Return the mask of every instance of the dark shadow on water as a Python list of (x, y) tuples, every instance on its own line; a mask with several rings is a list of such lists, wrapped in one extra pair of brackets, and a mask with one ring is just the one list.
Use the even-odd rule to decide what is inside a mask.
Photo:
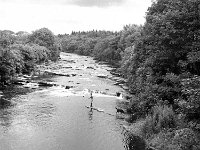
[(0, 109), (5, 109), (11, 106), (13, 106), (12, 102), (9, 100), (4, 98), (0, 98)]
[(93, 105), (93, 95), (91, 94), (93, 94), (91, 90), (90, 95), (91, 102), (90, 105), (90, 110), (88, 114), (89, 116), (89, 117), (90, 122), (93, 118), (93, 107), (92, 109)]
[(13, 121), (13, 117), (11, 112), (9, 111), (9, 107), (10, 109), (12, 104), (11, 101), (8, 100), (4, 98), (1, 98), (0, 101), (0, 126), (6, 127), (7, 128), (11, 125)]
[(21, 86), (13, 85), (14, 86), (10, 86), (2, 90), (3, 92), (3, 96), (4, 94), (3, 98), (5, 98), (9, 100), (13, 98), (14, 97), (16, 97), (20, 95), (24, 95), (28, 93), (30, 93), (34, 91), (35, 91), (35, 89), (25, 88)]
[(123, 141), (125, 145), (125, 149), (128, 150), (145, 150), (146, 144), (145, 146), (145, 141), (140, 137), (132, 134), (130, 131), (124, 130), (122, 134), (124, 135), (124, 137)]

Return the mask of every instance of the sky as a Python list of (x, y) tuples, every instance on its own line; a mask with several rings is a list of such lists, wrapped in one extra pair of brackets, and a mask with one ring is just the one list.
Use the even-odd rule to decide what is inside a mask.
[(55, 34), (69, 34), (73, 31), (79, 31), (100, 30), (118, 31), (123, 29), (123, 26), (129, 24), (144, 24), (145, 20), (145, 13), (151, 4), (151, 0), (0, 0), (0, 30), (10, 30), (15, 32), (22, 31), (26, 31), (30, 33), (35, 30), (45, 27), (51, 30)]

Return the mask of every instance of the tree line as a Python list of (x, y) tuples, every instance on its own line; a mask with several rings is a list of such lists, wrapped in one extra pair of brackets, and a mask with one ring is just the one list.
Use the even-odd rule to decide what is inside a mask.
[[(102, 31), (74, 32), (69, 35), (59, 35), (63, 51), (92, 56), (99, 60), (107, 61), (112, 64), (117, 64), (122, 76), (128, 79), (128, 84), (130, 92), (135, 95), (130, 103), (129, 112), (136, 114), (141, 117), (145, 118), (144, 132), (147, 138), (152, 139), (160, 136), (160, 140), (155, 141), (160, 147), (160, 149), (179, 149), (192, 149), (193, 146), (199, 148), (197, 134), (199, 137), (200, 127), (200, 0), (154, 0), (146, 13), (146, 21), (143, 26), (133, 25), (127, 25), (119, 32)], [(188, 138), (182, 140), (172, 135), (178, 132)], [(172, 138), (167, 138), (167, 135)], [(192, 135), (194, 138), (192, 141)]]
[(93, 56), (96, 60), (106, 61), (112, 64), (118, 64), (121, 59), (122, 59), (121, 54), (124, 50), (126, 48), (134, 45), (134, 43), (140, 35), (140, 31), (142, 27), (137, 25), (126, 25), (125, 27), (124, 25), (124, 30), (120, 32), (102, 31), (92, 30), (94, 31), (82, 32), (77, 32), (73, 31), (70, 35), (58, 35), (59, 38), (61, 38), (61, 42), (62, 50), (66, 52), (71, 52), (83, 55)]
[(14, 31), (6, 30), (0, 31), (0, 84), (1, 86), (5, 86), (5, 85), (10, 83), (13, 78), (14, 77), (18, 74), (30, 74), (34, 69), (36, 65), (37, 64), (46, 62), (50, 60), (55, 61), (58, 59), (59, 55), (59, 48), (57, 40), (55, 36), (49, 29), (45, 28), (41, 28), (41, 29), (35, 31), (30, 34), (28, 32), (20, 31), (16, 33), (12, 32)]

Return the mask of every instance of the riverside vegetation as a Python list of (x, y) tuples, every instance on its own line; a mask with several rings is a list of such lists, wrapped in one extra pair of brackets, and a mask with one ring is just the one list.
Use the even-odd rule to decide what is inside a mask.
[(102, 31), (73, 32), (69, 35), (67, 34), (55, 36), (48, 29), (44, 28), (36, 31), (31, 34), (20, 32), (16, 34), (10, 31), (1, 31), (0, 37), (1, 75), (1, 83), (4, 84), (17, 73), (26, 73), (33, 70), (35, 63), (40, 63), (49, 60), (57, 60), (59, 55), (58, 45), (60, 45), (62, 51), (84, 55), (92, 56), (98, 60), (104, 61), (117, 66), (120, 75), (128, 80), (127, 85), (130, 91), (134, 96), (130, 99), (130, 103), (127, 112), (134, 115), (135, 122), (130, 126), (136, 127), (140, 130), (140, 134), (147, 142), (149, 147), (161, 150), (196, 150), (200, 149), (199, 141), (200, 137), (200, 0), (155, 0), (146, 12), (146, 21), (143, 26), (133, 25), (126, 25), (120, 32)]
[(101, 31), (73, 32), (69, 35), (58, 35), (62, 46), (62, 51), (92, 56), (98, 60), (107, 61), (108, 63), (117, 65), (120, 73), (124, 78), (129, 79), (127, 83), (130, 91), (135, 96), (130, 101), (128, 112), (137, 115), (137, 120), (135, 124), (140, 123), (140, 130), (142, 133), (142, 137), (146, 139), (149, 145), (154, 148), (160, 150), (172, 150), (176, 149), (183, 150), (195, 150), (200, 149), (199, 141), (200, 123), (200, 34), (200, 0), (155, 0), (146, 12), (146, 21), (143, 26), (133, 25), (128, 25), (124, 26), (123, 30), (119, 32)]
[(41, 28), (41, 29), (34, 31), (32, 34), (22, 31), (15, 33), (9, 30), (0, 31), (0, 82), (0, 86), (3, 87), (11, 83), (13, 78), (20, 74), (29, 74), (34, 71), (36, 64), (38, 64), (50, 61), (55, 61), (58, 59), (59, 55), (59, 46), (55, 36), (54, 35), (49, 29), (45, 28)]

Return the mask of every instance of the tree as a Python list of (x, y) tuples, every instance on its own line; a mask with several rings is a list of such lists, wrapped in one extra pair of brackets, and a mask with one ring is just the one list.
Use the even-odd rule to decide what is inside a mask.
[(34, 43), (39, 45), (42, 46), (43, 46), (50, 50), (50, 55), (51, 53), (50, 58), (52, 60), (57, 60), (59, 56), (60, 51), (59, 50), (58, 46), (56, 42), (55, 36), (54, 35), (49, 29), (45, 28), (41, 28), (41, 29), (34, 31), (29, 37), (29, 39), (30, 43)]
[[(128, 57), (128, 54), (131, 54), (131, 50), (125, 52), (122, 60), (122, 71), (128, 79), (130, 88), (138, 97), (140, 101), (139, 106), (148, 108), (161, 102), (166, 101), (173, 105), (173, 108), (177, 110), (177, 105), (174, 100), (183, 97), (188, 100), (185, 101), (195, 100), (195, 104), (199, 104), (198, 99), (192, 94), (188, 96), (181, 90), (185, 87), (180, 82), (185, 78), (190, 78), (195, 75), (200, 75), (200, 58), (199, 60), (200, 52), (200, 21), (200, 0), (155, 0), (152, 5), (148, 10), (146, 14), (146, 21), (141, 31), (141, 36), (136, 40), (133, 53), (133, 57)], [(190, 74), (190, 77), (183, 75), (185, 74)]]
[(4, 48), (5, 48), (12, 44), (16, 41), (16, 36), (15, 38), (14, 32), (13, 32), (9, 30), (3, 30), (5, 31), (0, 31), (0, 46)]
[(55, 37), (53, 33), (49, 29), (45, 28), (41, 28), (41, 29), (34, 31), (29, 37), (30, 41), (33, 43), (37, 44), (41, 46), (44, 46), (48, 48), (54, 45), (55, 43)]
[(7, 48), (5, 49), (3, 49), (0, 57), (0, 85), (6, 85), (9, 81), (15, 74), (17, 72), (21, 69), (23, 64), (21, 64), (21, 61), (22, 57), (19, 51), (17, 50), (11, 50)]
[(135, 45), (135, 43), (141, 35), (142, 26), (140, 26), (133, 24), (134, 25), (129, 24), (131, 25), (125, 25), (123, 29), (120, 34), (120, 36), (119, 47), (123, 50), (124, 50), (128, 47), (130, 47), (134, 45)]
[[(199, 30), (200, 23), (199, 21), (200, 17), (198, 5), (200, 4), (200, 0), (156, 0), (153, 4), (149, 9), (147, 13), (146, 19), (146, 23), (144, 27), (144, 31), (145, 37), (144, 41), (146, 50), (148, 55), (155, 57), (153, 65), (155, 66), (153, 70), (157, 73), (164, 74), (167, 72), (172, 72), (178, 74), (181, 70), (177, 63), (180, 61), (188, 61), (188, 53), (192, 52), (197, 53), (200, 49), (200, 39), (199, 41), (200, 33), (200, 28)], [(199, 63), (196, 58), (194, 63), (194, 61), (188, 62), (187, 67), (193, 68), (190, 71), (194, 73), (199, 74)], [(151, 47), (147, 46), (151, 45)]]
[(28, 43), (28, 38), (30, 34), (30, 33), (24, 31), (20, 31), (16, 33), (16, 43), (19, 43), (24, 44)]

